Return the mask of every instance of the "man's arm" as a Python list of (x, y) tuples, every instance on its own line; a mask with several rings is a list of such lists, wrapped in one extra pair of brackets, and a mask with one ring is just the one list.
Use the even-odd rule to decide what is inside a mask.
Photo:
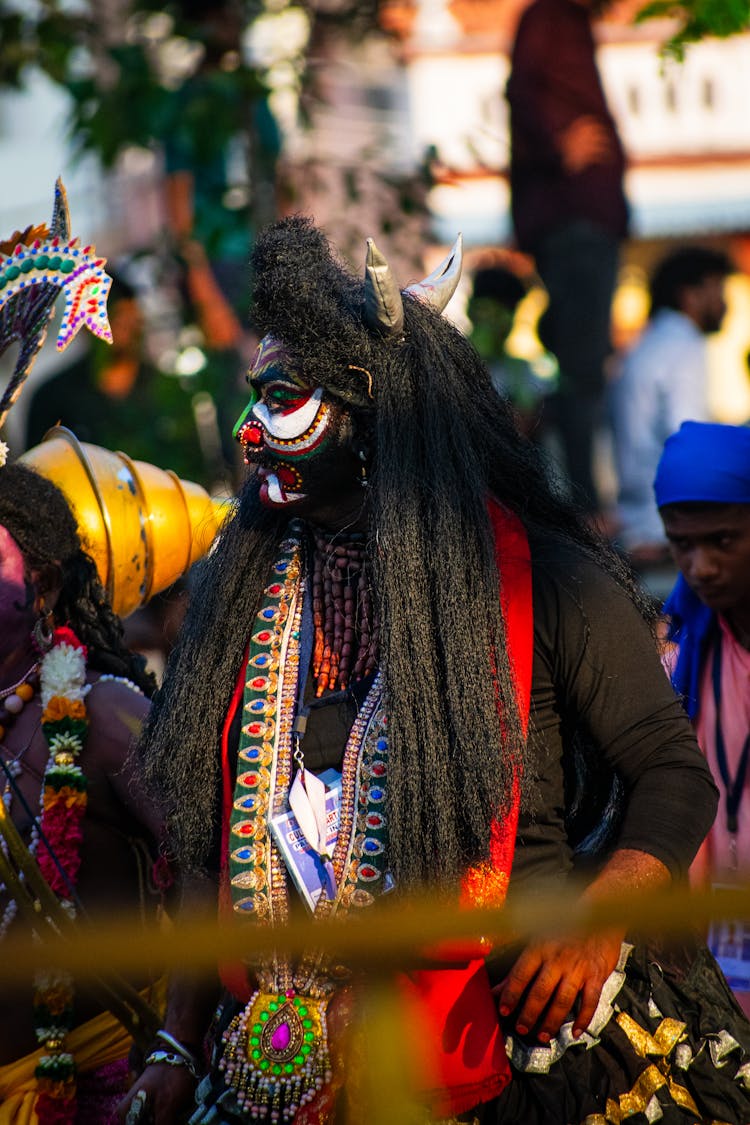
[[(537, 1035), (540, 1042), (547, 1043), (557, 1032), (576, 1001), (580, 1000), (573, 1027), (573, 1037), (579, 1037), (593, 1018), (604, 983), (617, 964), (626, 929), (619, 926), (606, 931), (581, 936), (573, 934), (556, 940), (536, 941), (527, 945), (513, 966), (504, 982), (495, 990), (501, 1015), (506, 1016), (517, 1009), (516, 1028), (520, 1035), (538, 1026)], [(666, 886), (671, 882), (670, 872), (662, 862), (645, 852), (625, 849), (615, 852), (593, 883), (584, 892), (582, 898), (595, 902), (610, 898), (627, 897)]]
[[(220, 994), (219, 982), (213, 974), (208, 977), (182, 972), (171, 975), (163, 1029), (194, 1056), (199, 1068), (203, 1069), (203, 1042)], [(157, 1063), (146, 1067), (118, 1106), (117, 1120), (124, 1123), (134, 1097), (140, 1090), (145, 1094), (148, 1111), (142, 1119), (156, 1125), (177, 1125), (185, 1120), (186, 1111), (194, 1104), (196, 1080), (187, 1067)], [(213, 918), (216, 913), (217, 886), (210, 876), (194, 875), (183, 880), (181, 914), (192, 921), (210, 911)], [(168, 1043), (159, 1041), (154, 1047), (170, 1050)]]
[(612, 139), (612, 127), (596, 69), (593, 44), (581, 39), (565, 20), (557, 23), (551, 21), (550, 14), (531, 5), (523, 14), (518, 26), (512, 54), (512, 66), (507, 91), (515, 122), (534, 144), (534, 156), (537, 161), (563, 165), (573, 175), (593, 163), (608, 163), (615, 155)]
[[(535, 671), (542, 696), (553, 688), (562, 723), (585, 734), (606, 764), (619, 776), (624, 792), (624, 806), (616, 851), (582, 894), (591, 902), (611, 896), (631, 898), (683, 877), (715, 815), (717, 792), (686, 716), (665, 677), (649, 627), (625, 592), (592, 561), (566, 552), (535, 571)], [(573, 1026), (579, 1036), (591, 1020), (604, 983), (617, 963), (625, 929), (616, 927), (594, 934), (573, 933), (528, 945), (496, 990), (502, 1014), (511, 1015), (520, 1034), (532, 1031), (545, 1043), (577, 1003)]]

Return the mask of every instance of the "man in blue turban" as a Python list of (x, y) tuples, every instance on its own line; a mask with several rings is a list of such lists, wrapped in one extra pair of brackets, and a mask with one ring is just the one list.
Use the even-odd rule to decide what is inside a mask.
[[(671, 679), (680, 693), (720, 790), (722, 802), (714, 824), (690, 871), (697, 883), (731, 884), (750, 876), (750, 804), (748, 768), (750, 753), (750, 428), (688, 421), (666, 441), (654, 484), (656, 500), (670, 548), (680, 574), (663, 610), (670, 619), (669, 636), (678, 648)], [(729, 960), (716, 933), (711, 943), (746, 1010), (750, 1012), (750, 941), (745, 962), (738, 947)], [(725, 939), (730, 928), (736, 945), (737, 922), (723, 926)]]

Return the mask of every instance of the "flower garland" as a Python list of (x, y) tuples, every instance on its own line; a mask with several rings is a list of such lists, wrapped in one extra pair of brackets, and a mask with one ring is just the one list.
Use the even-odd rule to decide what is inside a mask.
[[(76, 912), (70, 893), (76, 883), (81, 860), (82, 824), (87, 802), (87, 780), (76, 760), (83, 748), (88, 726), (85, 698), (89, 689), (86, 683), (86, 649), (69, 627), (54, 630), (51, 648), (42, 660), (41, 672), (42, 730), (48, 742), (50, 753), (41, 794), (40, 832), (35, 833), (36, 858), (43, 876), (71, 916)], [(54, 969), (37, 973), (34, 982), (34, 1020), (37, 1039), (45, 1051), (35, 1070), (39, 1091), (35, 1106), (39, 1125), (73, 1125), (76, 1113), (75, 1066), (73, 1056), (65, 1048), (66, 1036), (73, 1026), (73, 981), (69, 974)]]

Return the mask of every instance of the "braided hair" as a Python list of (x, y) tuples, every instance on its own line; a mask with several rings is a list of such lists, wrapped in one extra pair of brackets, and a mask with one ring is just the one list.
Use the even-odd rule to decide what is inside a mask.
[(0, 469), (0, 522), (14, 538), (23, 553), (27, 569), (56, 565), (61, 573), (61, 590), (53, 613), (57, 624), (68, 623), (88, 649), (88, 665), (99, 672), (127, 677), (150, 697), (156, 686), (153, 677), (146, 672), (144, 659), (125, 648), (121, 622), (112, 609), (91, 557), (83, 550), (75, 517), (64, 495), (53, 483), (25, 465), (14, 463)]

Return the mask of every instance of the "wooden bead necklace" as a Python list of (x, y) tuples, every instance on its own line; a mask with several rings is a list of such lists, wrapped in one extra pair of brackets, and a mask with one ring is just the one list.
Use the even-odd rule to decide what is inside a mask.
[(374, 673), (378, 664), (379, 630), (370, 586), (364, 537), (353, 537), (344, 543), (339, 535), (328, 535), (315, 528), (312, 568), (312, 601), (315, 636), (313, 654), (313, 673), (318, 697), (328, 690), (345, 690), (351, 681), (356, 682)]

